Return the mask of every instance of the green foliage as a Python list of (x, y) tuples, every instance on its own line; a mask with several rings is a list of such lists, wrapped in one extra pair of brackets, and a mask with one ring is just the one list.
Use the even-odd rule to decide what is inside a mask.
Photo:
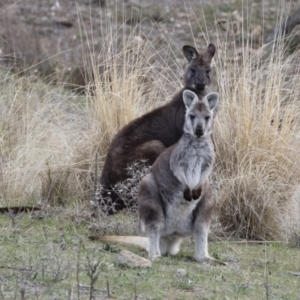
[(119, 249), (115, 246), (109, 243), (104, 243), (103, 246), (103, 250), (109, 252), (113, 253), (117, 253), (121, 250)]
[[(87, 299), (91, 293), (95, 297), (107, 297), (107, 281), (109, 287), (110, 295), (117, 298), (132, 298), (135, 294), (139, 297), (154, 299), (167, 299), (172, 295), (176, 295), (176, 299), (193, 299), (200, 297), (207, 299), (221, 299), (225, 296), (229, 299), (241, 298), (248, 299), (255, 297), (259, 299), (266, 293), (265, 285), (268, 285), (270, 295), (275, 295), (279, 298), (298, 299), (299, 278), (292, 273), (299, 272), (300, 253), (298, 249), (279, 242), (258, 243), (242, 242), (213, 242), (209, 243), (210, 253), (217, 253), (229, 266), (212, 266), (205, 263), (201, 264), (186, 258), (194, 252), (194, 241), (185, 240), (183, 244), (183, 252), (178, 256), (166, 257), (154, 262), (152, 268), (148, 270), (130, 268), (115, 264), (117, 252), (104, 250), (105, 244), (100, 245), (85, 238), (90, 233), (84, 225), (75, 225), (69, 217), (70, 211), (65, 208), (46, 218), (37, 220), (32, 216), (18, 216), (14, 228), (8, 216), (0, 216), (1, 236), (1, 251), (0, 264), (1, 276), (6, 279), (1, 284), (1, 289), (4, 299), (12, 297), (15, 290), (25, 289), (25, 295), (29, 298), (50, 299), (47, 297), (66, 297), (70, 293), (76, 296), (79, 288), (80, 299)], [(186, 269), (187, 275), (179, 278), (177, 273), (177, 269)], [(130, 250), (140, 255), (147, 255), (131, 246)]]

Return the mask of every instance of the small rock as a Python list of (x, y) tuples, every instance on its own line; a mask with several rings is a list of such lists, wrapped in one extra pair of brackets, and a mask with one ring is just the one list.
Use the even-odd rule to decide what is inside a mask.
[(122, 250), (118, 255), (116, 259), (116, 263), (119, 264), (125, 264), (132, 268), (136, 267), (151, 268), (152, 266), (152, 262), (149, 260), (126, 250)]
[(61, 250), (66, 250), (67, 249), (67, 245), (66, 242), (62, 242), (62, 244), (61, 242), (59, 246)]
[(182, 278), (186, 277), (187, 273), (185, 269), (178, 269), (176, 270), (176, 274), (179, 278), (183, 279)]

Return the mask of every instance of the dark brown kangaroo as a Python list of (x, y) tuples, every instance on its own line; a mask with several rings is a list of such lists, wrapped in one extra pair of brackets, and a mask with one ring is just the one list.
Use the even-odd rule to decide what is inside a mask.
[(102, 198), (107, 202), (112, 201), (112, 207), (107, 213), (112, 214), (126, 207), (126, 204), (120, 199), (116, 193), (111, 190), (113, 185), (120, 181), (125, 180), (130, 177), (126, 169), (127, 165), (139, 159), (147, 159), (147, 163), (152, 165), (163, 150), (177, 142), (183, 134), (183, 128), (185, 113), (185, 107), (182, 96), (183, 91), (187, 89), (193, 91), (197, 95), (200, 100), (209, 92), (205, 88), (211, 84), (211, 61), (215, 53), (215, 46), (211, 43), (205, 52), (199, 54), (196, 49), (191, 46), (183, 46), (183, 53), (189, 63), (184, 74), (184, 86), (173, 98), (170, 102), (132, 121), (121, 129), (113, 139), (109, 147), (100, 180), (100, 184), (102, 189)]

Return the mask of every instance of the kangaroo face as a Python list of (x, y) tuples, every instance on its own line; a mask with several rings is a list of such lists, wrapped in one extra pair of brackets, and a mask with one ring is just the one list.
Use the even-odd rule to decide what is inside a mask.
[(191, 91), (185, 90), (183, 93), (183, 99), (186, 107), (186, 111), (184, 127), (184, 132), (198, 138), (211, 134), (212, 125), (214, 113), (214, 109), (218, 103), (219, 97), (218, 93), (211, 93), (204, 97), (203, 101), (199, 102), (197, 95)]
[(199, 138), (209, 133), (210, 128), (211, 130), (212, 120), (212, 114), (203, 103), (197, 103), (189, 112), (186, 117), (184, 130), (185, 132), (190, 134)]
[(195, 90), (196, 92), (203, 91), (207, 86), (211, 84), (211, 68), (210, 64), (213, 57), (215, 53), (215, 46), (212, 44), (210, 44), (206, 52), (198, 54), (197, 50), (191, 46), (183, 46), (183, 52), (185, 56), (189, 63), (186, 70), (184, 79), (185, 87), (191, 89)]

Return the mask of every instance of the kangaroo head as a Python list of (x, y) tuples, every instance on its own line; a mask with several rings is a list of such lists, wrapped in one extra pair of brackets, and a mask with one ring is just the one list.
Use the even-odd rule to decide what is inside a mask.
[(183, 46), (183, 52), (185, 56), (189, 63), (187, 67), (185, 72), (184, 79), (185, 88), (191, 89), (197, 92), (202, 91), (211, 84), (211, 67), (210, 63), (215, 53), (216, 47), (212, 44), (210, 44), (205, 52), (199, 54), (195, 48), (187, 45)]
[(207, 135), (211, 134), (212, 127), (214, 114), (214, 109), (217, 105), (219, 100), (219, 93), (211, 93), (204, 97), (203, 101), (200, 101), (195, 93), (189, 90), (184, 90), (183, 95), (183, 100), (185, 104), (186, 108), (185, 120), (184, 127), (184, 132), (196, 137), (200, 138)]

